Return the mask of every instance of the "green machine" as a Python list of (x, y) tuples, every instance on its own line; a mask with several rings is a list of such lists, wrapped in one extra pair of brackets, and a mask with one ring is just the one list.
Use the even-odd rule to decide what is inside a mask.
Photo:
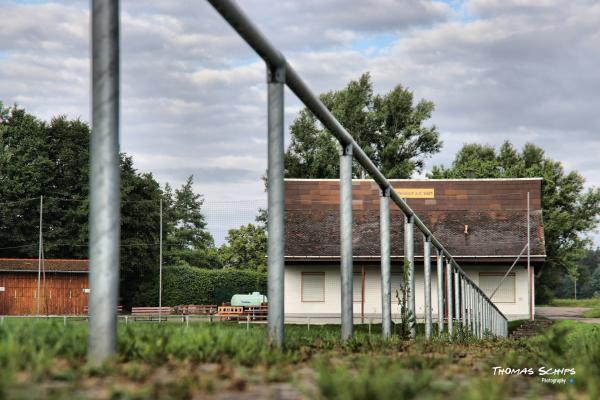
[(267, 303), (267, 297), (259, 292), (253, 292), (249, 294), (236, 294), (232, 296), (231, 301), (231, 306), (242, 306), (246, 307), (253, 306), (260, 306), (265, 303)]

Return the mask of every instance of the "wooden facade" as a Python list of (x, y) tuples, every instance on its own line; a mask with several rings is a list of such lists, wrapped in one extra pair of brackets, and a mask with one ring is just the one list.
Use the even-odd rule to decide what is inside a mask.
[[(45, 260), (45, 281), (42, 274), (40, 281), (39, 315), (79, 315), (84, 314), (84, 308), (87, 308), (89, 292), (87, 265), (87, 260)], [(38, 301), (37, 297), (38, 275), (37, 269), (33, 270), (32, 265), (36, 264), (38, 260), (27, 260), (5, 259), (0, 261), (0, 315), (36, 315)]]

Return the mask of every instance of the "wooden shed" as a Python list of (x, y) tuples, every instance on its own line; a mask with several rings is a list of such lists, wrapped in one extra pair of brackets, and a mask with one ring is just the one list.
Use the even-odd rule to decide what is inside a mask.
[[(84, 314), (84, 309), (87, 308), (89, 291), (88, 276), (88, 260), (62, 259), (44, 259), (39, 281), (39, 315), (77, 315)], [(38, 315), (38, 277), (39, 263), (38, 259), (16, 259), (0, 258), (0, 315)]]

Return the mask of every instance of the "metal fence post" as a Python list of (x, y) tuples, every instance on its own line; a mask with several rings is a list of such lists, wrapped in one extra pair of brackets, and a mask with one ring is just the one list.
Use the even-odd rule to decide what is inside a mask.
[(467, 330), (466, 317), (467, 310), (466, 305), (466, 300), (465, 291), (466, 283), (464, 278), (462, 274), (459, 275), (460, 283), (460, 291), (461, 299), (460, 297), (461, 309), (461, 323), (463, 330)]
[(480, 322), (479, 327), (480, 335), (479, 333), (480, 339), (484, 337), (485, 330), (484, 319), (484, 299), (480, 290), (478, 295), (479, 299), (479, 306)]
[(438, 311), (438, 335), (442, 336), (444, 324), (444, 308), (443, 269), (443, 255), (442, 251), (438, 250), (437, 255), (437, 289)]
[(353, 152), (352, 145), (342, 146), (340, 157), (340, 227), (341, 263), (340, 267), (341, 287), (341, 337), (344, 342), (353, 336), (353, 265), (352, 234), (352, 172)]
[(90, 144), (90, 201), (89, 234), (90, 281), (88, 355), (89, 361), (100, 364), (116, 353), (117, 310), (119, 277), (120, 224), (119, 92), (119, 0), (93, 0), (91, 13), (92, 33), (92, 130)]
[(472, 321), (470, 294), (470, 282), (466, 280), (465, 280), (464, 284), (465, 300), (466, 320), (465, 325), (466, 323), (466, 329), (469, 333), (470, 335), (471, 331), (471, 319)]
[(382, 336), (388, 339), (391, 335), (391, 328), (392, 324), (391, 317), (391, 270), (390, 257), (391, 253), (390, 242), (390, 210), (389, 206), (390, 194), (390, 189), (386, 188), (381, 190), (380, 205), (380, 224), (381, 258), (381, 277), (382, 287), (381, 291), (382, 299)]
[(405, 224), (405, 258), (409, 263), (408, 279), (409, 281), (409, 289), (408, 304), (409, 312), (414, 319), (415, 323), (411, 325), (410, 338), (413, 339), (416, 337), (416, 323), (415, 300), (415, 277), (414, 254), (414, 222), (412, 216), (407, 216)]
[(268, 319), (269, 342), (277, 346), (282, 346), (284, 341), (284, 206), (284, 96), (285, 68), (267, 65), (268, 85), (268, 298), (269, 302)]
[(449, 259), (446, 265), (447, 289), (447, 294), (446, 298), (447, 302), (447, 306), (448, 332), (449, 338), (451, 341), (454, 332), (453, 327), (453, 298), (452, 275), (453, 277), (452, 269), (452, 265)]
[(425, 285), (424, 291), (425, 299), (424, 297), (425, 317), (425, 333), (426, 339), (431, 339), (432, 321), (431, 296), (431, 240), (430, 236), (424, 236), (424, 287)]
[(454, 317), (457, 323), (457, 329), (460, 325), (460, 311), (461, 307), (460, 302), (460, 290), (459, 273), (457, 269), (454, 269), (454, 275), (453, 273), (454, 283)]

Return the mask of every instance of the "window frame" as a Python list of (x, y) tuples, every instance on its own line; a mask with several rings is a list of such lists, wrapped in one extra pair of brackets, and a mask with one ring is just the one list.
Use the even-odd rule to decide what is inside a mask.
[[(324, 303), (325, 301), (325, 272), (303, 272), (305, 271), (301, 272), (301, 302), (304, 303)], [(304, 279), (305, 275), (319, 276), (323, 276), (322, 300), (305, 300), (304, 297)]]

